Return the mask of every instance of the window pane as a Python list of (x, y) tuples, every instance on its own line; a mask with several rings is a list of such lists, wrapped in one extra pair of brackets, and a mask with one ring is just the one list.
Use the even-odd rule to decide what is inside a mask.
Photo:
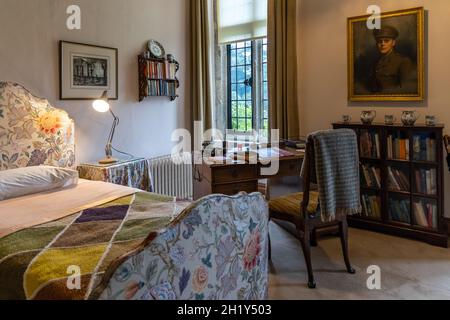
[(237, 82), (236, 75), (236, 69), (238, 68), (234, 67), (231, 67), (230, 72), (231, 79), (231, 83), (233, 83), (233, 84)]
[(245, 103), (243, 102), (239, 102), (238, 105), (238, 112), (237, 117), (242, 118), (244, 118), (246, 116), (246, 112)]
[(232, 116), (233, 118), (237, 117), (237, 113), (238, 107), (237, 102), (233, 102), (232, 105)]
[(263, 80), (264, 82), (268, 81), (267, 76), (267, 64), (263, 64), (262, 69), (263, 67)]
[(247, 119), (247, 125), (246, 130), (251, 130), (253, 128), (252, 119)]
[(246, 53), (245, 49), (238, 49), (237, 52), (237, 65), (244, 65), (245, 63), (246, 57)]
[(246, 79), (248, 79), (252, 77), (252, 67), (251, 65), (247, 65), (246, 68)]
[(246, 123), (245, 119), (238, 119), (238, 130), (242, 131), (246, 131)]
[(237, 81), (239, 84), (243, 84), (246, 79), (246, 76), (245, 67), (237, 67)]
[(238, 42), (237, 44), (237, 48), (245, 48), (245, 42)]
[(238, 121), (235, 117), (232, 121), (232, 129), (237, 130), (238, 128)]
[(233, 100), (237, 100), (237, 86), (235, 85), (230, 86), (232, 87), (231, 98)]
[(248, 118), (252, 118), (252, 114), (253, 110), (252, 109), (252, 105), (251, 103), (247, 103), (246, 108), (246, 117)]
[(246, 86), (242, 83), (243, 84), (238, 84), (238, 98), (236, 99), (241, 100), (245, 100), (246, 94)]
[(230, 64), (231, 66), (235, 66), (237, 62), (236, 57), (236, 50), (230, 50)]
[(251, 101), (252, 99), (252, 88), (248, 86), (246, 88), (246, 100)]

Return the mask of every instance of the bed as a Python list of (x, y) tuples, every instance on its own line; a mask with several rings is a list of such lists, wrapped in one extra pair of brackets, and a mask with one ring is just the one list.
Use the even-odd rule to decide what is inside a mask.
[[(102, 182), (79, 180), (78, 183), (44, 192), (34, 193), (0, 201), (0, 299), (29, 300), (177, 300), (233, 300), (237, 299), (256, 300), (267, 298), (268, 269), (268, 210), (266, 201), (261, 194), (240, 194), (233, 197), (213, 195), (192, 203), (184, 202), (177, 199)], [(74, 124), (65, 111), (54, 108), (44, 99), (37, 98), (22, 86), (9, 82), (0, 82), (0, 173), (9, 173), (29, 168), (72, 168), (75, 164)]]

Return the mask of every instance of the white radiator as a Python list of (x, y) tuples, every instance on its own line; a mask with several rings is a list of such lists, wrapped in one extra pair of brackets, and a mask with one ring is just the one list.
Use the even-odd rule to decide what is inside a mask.
[(150, 169), (153, 180), (154, 192), (163, 195), (174, 196), (181, 199), (193, 199), (193, 169), (191, 164), (185, 164), (188, 163), (192, 163), (191, 155), (186, 153), (183, 160), (183, 164), (174, 164), (170, 155), (156, 158), (150, 160)]

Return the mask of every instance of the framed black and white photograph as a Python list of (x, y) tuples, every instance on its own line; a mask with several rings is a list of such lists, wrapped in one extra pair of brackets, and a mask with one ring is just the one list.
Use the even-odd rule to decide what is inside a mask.
[(79, 43), (60, 41), (60, 100), (87, 100), (98, 99), (104, 91), (108, 91), (108, 98), (112, 100), (118, 99), (118, 49)]

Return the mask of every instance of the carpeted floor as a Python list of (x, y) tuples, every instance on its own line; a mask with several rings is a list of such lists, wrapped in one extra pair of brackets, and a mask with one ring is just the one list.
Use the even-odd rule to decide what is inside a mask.
[[(306, 288), (307, 274), (302, 251), (299, 242), (279, 226), (271, 223), (272, 249), (272, 260), (270, 264), (270, 271), (269, 298), (277, 300), (344, 299), (439, 299), (450, 300), (450, 250), (431, 246), (420, 242), (354, 229), (350, 229), (350, 256), (353, 266), (357, 270), (357, 275), (350, 275), (346, 273), (339, 239), (335, 238), (320, 239), (318, 247), (312, 249), (312, 260), (318, 289), (313, 290)], [(375, 264), (381, 268), (382, 290), (368, 290), (367, 285), (368, 277), (367, 268)]]

